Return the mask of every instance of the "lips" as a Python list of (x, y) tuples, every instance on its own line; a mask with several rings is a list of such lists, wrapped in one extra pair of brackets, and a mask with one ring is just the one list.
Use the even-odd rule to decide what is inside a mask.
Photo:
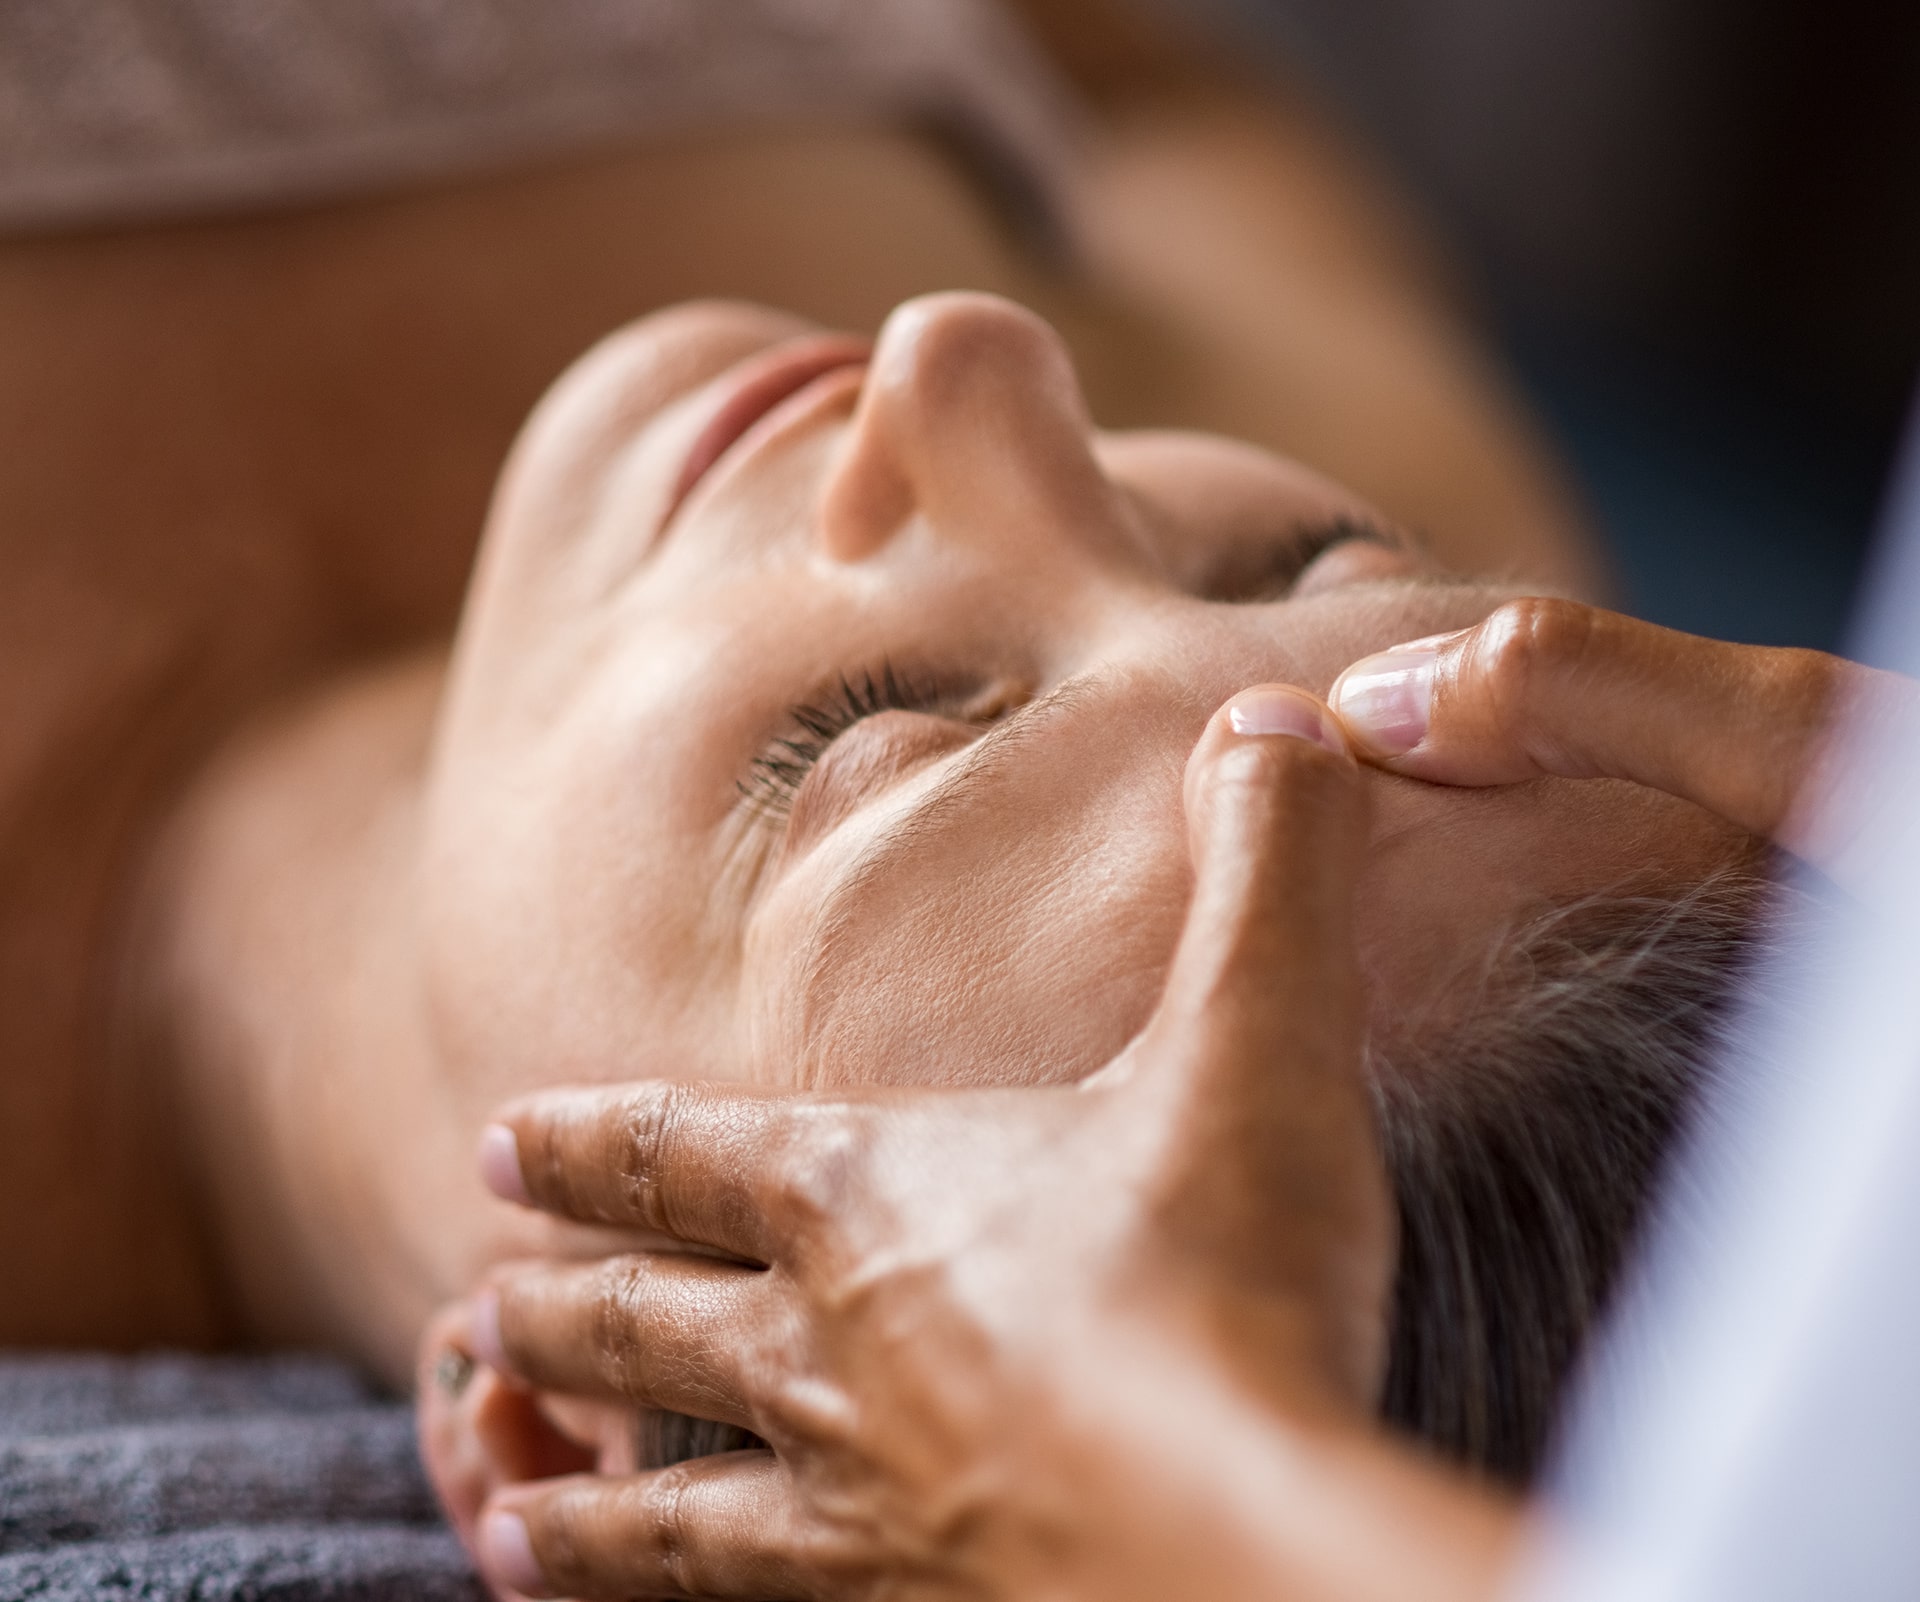
[(763, 418), (789, 398), (827, 374), (865, 363), (871, 355), (871, 342), (845, 335), (818, 335), (784, 343), (741, 364), (720, 381), (718, 397), (685, 458), (663, 521), (669, 520), (706, 474)]

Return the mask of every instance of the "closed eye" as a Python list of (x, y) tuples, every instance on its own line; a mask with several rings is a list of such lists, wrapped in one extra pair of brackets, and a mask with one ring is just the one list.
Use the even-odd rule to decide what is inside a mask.
[(1231, 550), (1204, 577), (1197, 591), (1203, 599), (1238, 604), (1257, 604), (1281, 599), (1289, 593), (1309, 566), (1332, 549), (1360, 540), (1397, 551), (1407, 549), (1406, 540), (1380, 524), (1358, 516), (1342, 514), (1324, 520), (1301, 524), (1277, 539)]
[(888, 711), (916, 712), (986, 725), (1008, 709), (1005, 696), (984, 703), (978, 687), (959, 692), (927, 677), (902, 672), (886, 661), (879, 670), (841, 676), (834, 684), (812, 698), (789, 709), (790, 729), (774, 739), (755, 759), (737, 787), (751, 809), (765, 818), (786, 819), (806, 778), (838, 737), (862, 721)]

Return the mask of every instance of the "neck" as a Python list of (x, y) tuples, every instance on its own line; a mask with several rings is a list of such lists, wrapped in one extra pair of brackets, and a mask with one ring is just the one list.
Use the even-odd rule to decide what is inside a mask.
[(415, 1333), (436, 1299), (458, 1290), (467, 1254), (450, 1219), (477, 1212), (467, 1199), (471, 1132), (437, 1066), (420, 998), (412, 925), (422, 781), (441, 673), (439, 661), (405, 664), (328, 691), (246, 734), (213, 763), (173, 818), (148, 880), (132, 964), (141, 1037), (176, 1090), (205, 1236), (233, 1333), (243, 1339), (343, 1349), (397, 1378), (407, 1374)]

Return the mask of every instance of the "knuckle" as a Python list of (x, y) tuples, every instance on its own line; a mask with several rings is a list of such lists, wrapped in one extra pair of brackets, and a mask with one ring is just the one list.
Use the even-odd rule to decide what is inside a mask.
[(1295, 781), (1295, 776), (1310, 766), (1312, 757), (1328, 755), (1302, 741), (1269, 739), (1240, 741), (1222, 752), (1212, 767), (1213, 783), (1220, 789), (1231, 791), (1249, 791), (1256, 794), (1282, 788)]
[(758, 1411), (764, 1437), (782, 1444), (789, 1455), (822, 1454), (857, 1454), (865, 1444), (861, 1438), (862, 1413), (845, 1389), (813, 1372), (790, 1370), (763, 1378)]
[(652, 1474), (641, 1488), (641, 1526), (646, 1532), (659, 1572), (673, 1592), (701, 1594), (703, 1575), (693, 1528), (694, 1495), (702, 1470), (691, 1464), (672, 1467)]
[(837, 1105), (816, 1105), (795, 1122), (770, 1158), (763, 1184), (763, 1202), (802, 1238), (814, 1238), (853, 1209), (857, 1197), (863, 1194), (871, 1155), (871, 1137), (865, 1121), (849, 1108)]
[(1264, 740), (1241, 742), (1220, 754), (1209, 776), (1215, 807), (1242, 820), (1258, 842), (1269, 843), (1285, 838), (1304, 821), (1336, 809), (1346, 797), (1355, 779), (1349, 764), (1326, 750), (1303, 740)]
[(629, 1092), (609, 1129), (610, 1149), (601, 1154), (605, 1170), (616, 1175), (625, 1206), (624, 1218), (664, 1233), (673, 1233), (674, 1220), (659, 1176), (670, 1163), (685, 1124), (691, 1090), (684, 1085), (666, 1082), (644, 1085)]
[(604, 1384), (635, 1401), (647, 1401), (646, 1344), (640, 1333), (648, 1305), (648, 1271), (638, 1259), (614, 1259), (594, 1271), (595, 1284), (588, 1302), (587, 1333), (593, 1358)]
[(1535, 597), (1512, 600), (1497, 608), (1479, 628), (1472, 650), (1471, 666), (1482, 685), (1493, 715), (1506, 722), (1520, 716), (1546, 684), (1576, 668), (1585, 656), (1593, 637), (1594, 615), (1590, 607), (1560, 598)]
[(889, 1594), (887, 1587), (897, 1582), (887, 1561), (889, 1554), (871, 1539), (863, 1540), (838, 1527), (830, 1529), (806, 1529), (782, 1532), (777, 1549), (785, 1567), (796, 1575), (820, 1577), (808, 1596), (837, 1597), (841, 1596), (882, 1597)]

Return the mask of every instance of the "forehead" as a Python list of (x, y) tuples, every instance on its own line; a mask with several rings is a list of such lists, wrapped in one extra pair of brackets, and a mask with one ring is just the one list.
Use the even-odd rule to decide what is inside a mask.
[(1457, 789), (1376, 773), (1374, 841), (1356, 909), (1365, 956), (1382, 992), (1375, 1022), (1392, 1029), (1415, 1029), (1470, 1002), (1497, 950), (1523, 925), (1552, 909), (1591, 898), (1674, 894), (1748, 855), (1750, 838), (1689, 802), (1623, 782), (1550, 779), (1483, 789)]

